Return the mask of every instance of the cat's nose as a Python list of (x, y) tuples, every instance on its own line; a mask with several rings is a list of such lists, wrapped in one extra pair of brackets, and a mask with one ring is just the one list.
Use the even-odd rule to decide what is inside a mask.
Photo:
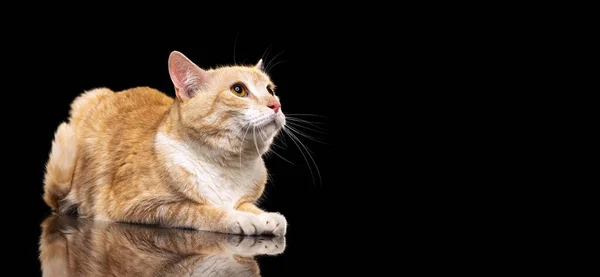
[(280, 101), (275, 100), (274, 101), (270, 101), (267, 105), (269, 108), (273, 109), (273, 110), (276, 114), (279, 110), (281, 106), (282, 105), (278, 102)]

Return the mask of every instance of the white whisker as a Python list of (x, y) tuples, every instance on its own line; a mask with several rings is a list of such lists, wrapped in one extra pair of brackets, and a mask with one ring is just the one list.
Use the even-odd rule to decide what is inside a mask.
[(268, 67), (267, 72), (275, 67), (275, 66), (285, 62), (287, 61), (280, 61), (274, 64), (269, 68)]
[[(270, 72), (268, 71), (274, 67), (274, 66), (270, 66), (273, 61), (275, 61), (275, 59), (281, 55), (284, 51), (282, 51), (276, 55), (269, 61), (268, 62), (266, 67), (265, 68), (265, 72)], [(276, 62), (275, 66), (276, 64), (277, 64)]]
[(239, 31), (237, 34), (236, 32), (236, 36), (234, 42), (233, 50), (233, 54), (234, 66), (236, 63), (236, 48), (237, 40), (239, 35)]
[[(266, 62), (267, 59), (270, 52), (272, 48), (271, 48), (273, 44), (270, 44), (265, 51), (262, 56), (261, 55), (262, 60)], [(267, 67), (262, 67), (265, 68)]]
[(263, 127), (258, 127), (259, 134), (260, 134), (263, 140), (263, 143), (268, 141), (268, 137), (267, 139), (266, 135), (264, 135), (263, 131)]
[(298, 130), (291, 126), (286, 126), (286, 128), (295, 133), (302, 136), (314, 141), (324, 144), (328, 144), (328, 143), (321, 141), (316, 138), (305, 133), (299, 130)]
[[(250, 126), (248, 126), (246, 132), (245, 132), (243, 137), (242, 138), (242, 143), (241, 143), (239, 159), (240, 164), (240, 168), (242, 168), (242, 152), (244, 147), (244, 143), (245, 137), (246, 136), (248, 131), (249, 131)], [(242, 131), (243, 129), (245, 127), (242, 127)]]
[(326, 134), (325, 130), (322, 129), (320, 130), (305, 126), (301, 125), (301, 124), (290, 121), (286, 123), (288, 123), (293, 126), (313, 131), (318, 133), (325, 134)]
[(271, 152), (280, 158), (289, 163), (293, 165), (295, 165), (294, 163), (290, 161), (283, 157), (272, 149), (271, 150), (270, 148), (268, 153), (272, 153)]
[(290, 121), (298, 123), (305, 123), (310, 125), (321, 130), (326, 131), (323, 127), (318, 126), (318, 124), (325, 124), (324, 122), (320, 122), (312, 121), (307, 120), (293, 117), (292, 116), (288, 116), (285, 120)]
[(252, 131), (254, 143), (255, 144), (258, 156), (261, 156), (261, 154), (259, 150), (259, 148), (257, 144), (255, 133), (256, 133), (256, 128), (257, 127), (253, 126), (253, 133)]
[[(279, 138), (281, 142), (282, 142), (285, 147), (287, 147), (286, 141), (285, 140), (285, 136), (283, 135), (279, 136), (276, 136), (275, 139), (278, 139)], [(283, 128), (285, 127), (284, 125)]]
[(314, 114), (289, 114), (287, 113), (284, 115), (289, 116), (306, 116), (321, 117), (326, 118), (326, 116)]
[(312, 168), (309, 163), (304, 152), (300, 146), (301, 145), (302, 146), (313, 163), (319, 177), (319, 182), (322, 183), (320, 172), (317, 165), (312, 156), (310, 152), (302, 142), (290, 131), (284, 128), (284, 132), (288, 135), (289, 135), (292, 141), (297, 146), (301, 153), (307, 163), (307, 165), (311, 174), (312, 180), (313, 178), (313, 183), (315, 183), (314, 178), (314, 176)]
[[(235, 134), (231, 137), (237, 142), (238, 137), (236, 136), (243, 131), (244, 127), (243, 125), (239, 130), (237, 130)], [(231, 138), (229, 138), (229, 143), (232, 148), (234, 148), (234, 146), (231, 142)]]
[[(288, 160), (283, 157), (277, 153), (274, 149), (270, 148), (269, 150), (270, 151), (264, 154), (267, 154), (271, 152), (273, 153), (285, 161), (293, 165), (295, 165), (295, 164)], [(263, 143), (264, 142), (268, 140), (266, 136), (263, 133), (263, 129), (259, 127), (259, 129), (258, 127), (259, 133), (264, 139)], [(286, 149), (278, 145), (273, 141), (271, 144), (273, 146), (279, 147), (283, 149)]]

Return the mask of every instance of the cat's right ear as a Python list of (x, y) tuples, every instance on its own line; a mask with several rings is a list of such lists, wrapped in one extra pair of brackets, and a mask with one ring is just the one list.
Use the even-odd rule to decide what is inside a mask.
[(175, 87), (177, 98), (183, 101), (192, 98), (195, 94), (208, 80), (209, 74), (191, 61), (181, 53), (177, 51), (172, 51), (169, 57), (168, 64), (170, 77)]

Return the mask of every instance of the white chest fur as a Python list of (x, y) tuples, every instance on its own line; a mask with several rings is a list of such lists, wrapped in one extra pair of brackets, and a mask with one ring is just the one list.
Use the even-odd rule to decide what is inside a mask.
[(187, 181), (195, 185), (201, 197), (207, 200), (210, 205), (219, 207), (232, 209), (241, 198), (251, 192), (260, 171), (258, 167), (261, 163), (255, 161), (254, 166), (249, 166), (240, 168), (237, 166), (231, 167), (219, 165), (215, 163), (207, 162), (206, 159), (201, 159), (201, 154), (196, 151), (184, 143), (173, 139), (164, 134), (160, 133), (156, 135), (156, 143), (162, 153), (168, 159), (169, 167), (179, 166), (188, 172), (191, 175)]

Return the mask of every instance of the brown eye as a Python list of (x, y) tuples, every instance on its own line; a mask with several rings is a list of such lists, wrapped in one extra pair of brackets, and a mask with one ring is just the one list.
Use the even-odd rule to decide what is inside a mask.
[(268, 86), (266, 87), (268, 88), (266, 88), (268, 92), (272, 95), (274, 95), (274, 93), (272, 89)]
[(237, 96), (242, 97), (246, 97), (247, 95), (246, 89), (245, 89), (243, 85), (239, 84), (234, 84), (230, 89), (231, 92)]

